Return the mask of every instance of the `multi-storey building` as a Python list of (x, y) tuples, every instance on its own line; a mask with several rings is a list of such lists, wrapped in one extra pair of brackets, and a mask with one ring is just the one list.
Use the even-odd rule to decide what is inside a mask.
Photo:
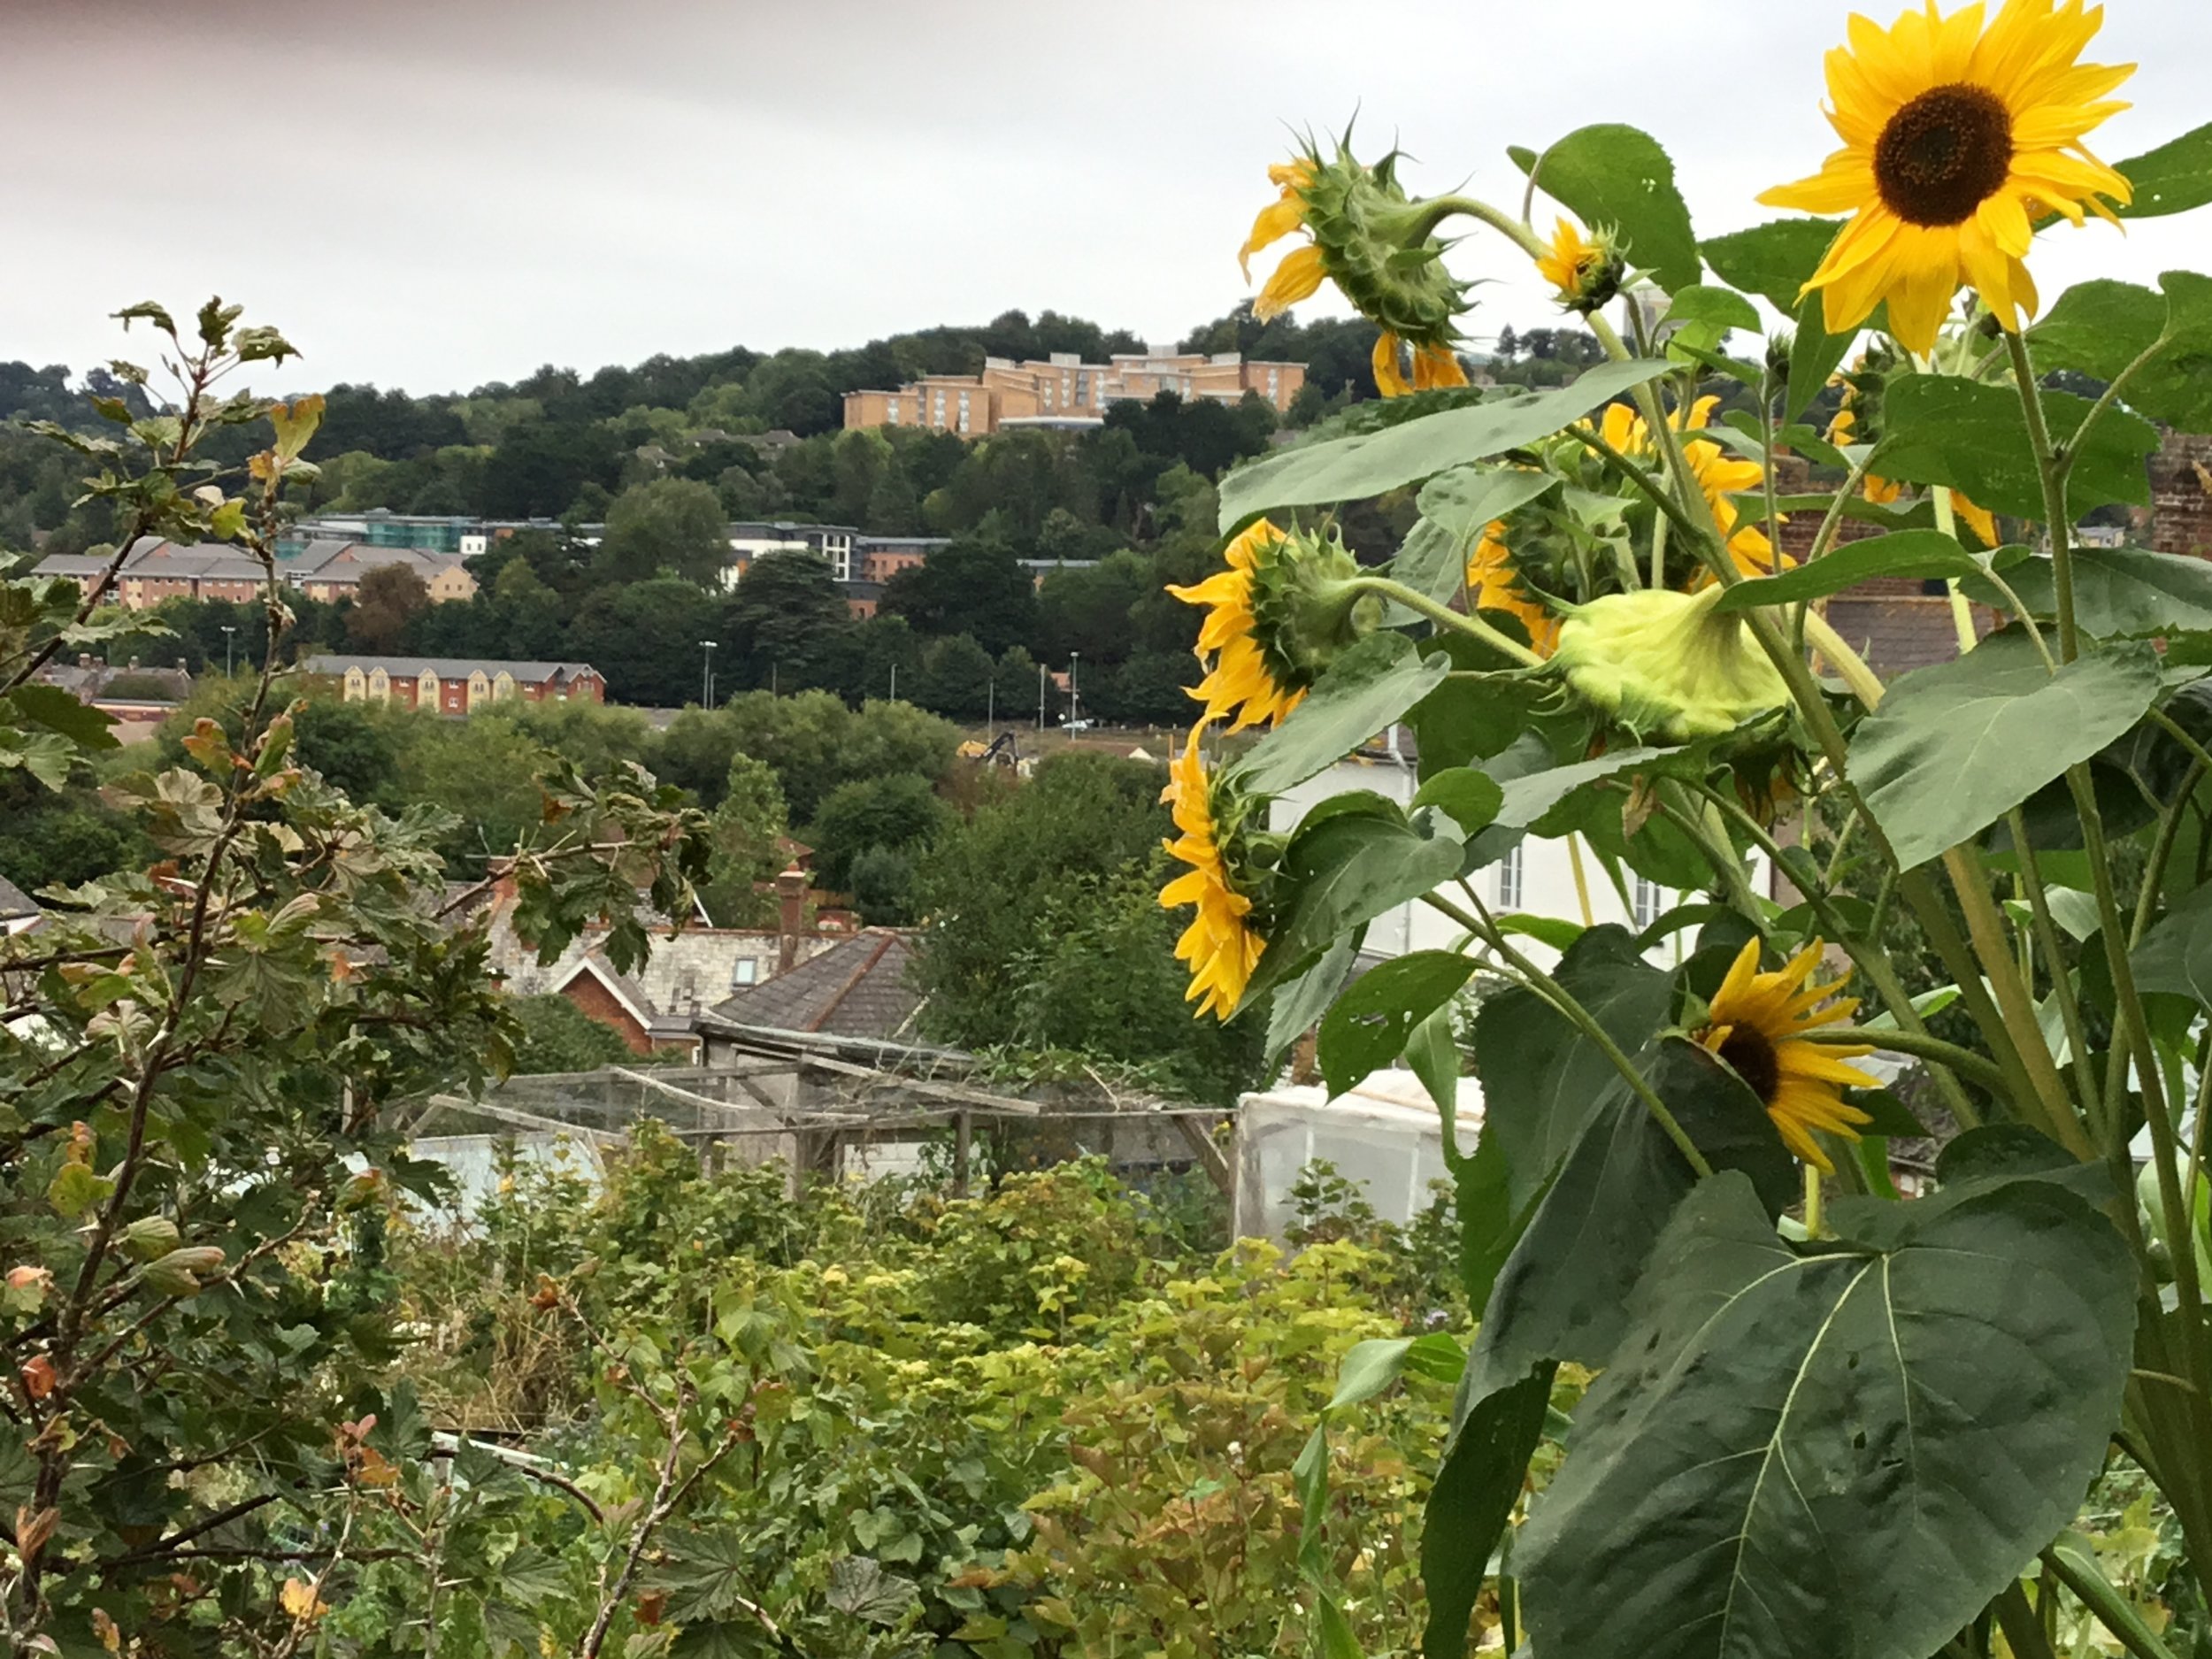
[(504, 701), (604, 701), (604, 678), (588, 664), (424, 657), (362, 654), (325, 654), (303, 657), (301, 666), (309, 676), (340, 686), (345, 701), (371, 701), (462, 716), (485, 704)]
[(408, 568), (422, 580), (434, 603), (472, 598), (479, 588), (476, 579), (465, 567), (465, 556), (458, 552), (441, 552), (405, 546), (362, 542), (321, 541), (311, 543), (298, 557), (285, 563), (286, 580), (311, 597), (326, 603), (356, 596), (362, 580), (373, 570), (394, 566)]
[(1010, 428), (1039, 426), (1080, 430), (1098, 426), (1110, 404), (1124, 400), (1148, 400), (1167, 391), (1189, 401), (1203, 397), (1231, 403), (1255, 394), (1285, 411), (1306, 379), (1304, 364), (1248, 361), (1236, 353), (1206, 355), (1156, 349), (1141, 353), (1115, 354), (1106, 365), (1084, 364), (1076, 354), (1055, 354), (1044, 360), (988, 358), (977, 376), (930, 375), (893, 390), (856, 390), (844, 396), (844, 426), (849, 429), (911, 426), (975, 437)]
[[(180, 544), (147, 536), (131, 545), (103, 595), (106, 601), (134, 611), (150, 609), (170, 599), (221, 600), (235, 603), (253, 601), (259, 596), (266, 573), (260, 561), (238, 548), (223, 543)], [(84, 591), (103, 580), (117, 561), (111, 554), (50, 555), (34, 568), (34, 575), (71, 579)]]

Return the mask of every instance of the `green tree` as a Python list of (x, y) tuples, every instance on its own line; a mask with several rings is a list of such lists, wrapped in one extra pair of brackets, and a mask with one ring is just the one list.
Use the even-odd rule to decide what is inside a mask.
[(964, 633), (933, 641), (926, 651), (913, 700), (934, 712), (962, 721), (979, 720), (986, 716), (997, 669), (992, 657), (970, 634)]
[(722, 504), (712, 486), (682, 478), (661, 478), (624, 491), (609, 510), (596, 565), (607, 577), (618, 581), (640, 581), (665, 571), (705, 587), (718, 583), (729, 561), (728, 531)]
[(809, 552), (772, 552), (754, 561), (720, 610), (720, 638), (726, 650), (730, 683), (792, 690), (837, 685), (852, 628), (850, 613), (825, 561)]
[(773, 926), (777, 919), (777, 899), (766, 887), (783, 866), (787, 814), (783, 793), (773, 770), (764, 762), (741, 753), (729, 762), (719, 800), (710, 817), (708, 836), (713, 852), (700, 895), (715, 926), (726, 927)]
[(1207, 1099), (1228, 1099), (1254, 1081), (1263, 1022), (1245, 1018), (1227, 1026), (1192, 1018), (1183, 995), (1187, 981), (1171, 953), (1179, 923), (1158, 907), (1160, 842), (1171, 828), (1158, 799), (1164, 774), (1158, 766), (1075, 753), (1046, 759), (1031, 780), (943, 836), (919, 864), (911, 903), (928, 921), (917, 968), (925, 1029), (936, 1039), (962, 1046), (1064, 1047), (1155, 1069), (1164, 1084)]
[(1038, 591), (1035, 644), (1049, 661), (1064, 663), (1071, 651), (1081, 650), (1086, 662), (1108, 666), (1125, 659), (1135, 644), (1133, 610), (1158, 587), (1153, 561), (1131, 551), (1112, 554), (1095, 566), (1047, 572)]
[(931, 638), (967, 632), (993, 655), (1033, 638), (1037, 623), (1033, 578), (1008, 546), (970, 537), (932, 550), (920, 565), (898, 571), (886, 585), (880, 606), (885, 614), (905, 617), (918, 632)]
[(713, 598), (693, 583), (675, 577), (597, 589), (580, 606), (570, 634), (572, 652), (604, 674), (610, 695), (624, 703), (672, 708), (697, 699), (702, 682), (700, 640), (717, 637), (718, 607)]
[(426, 586), (420, 576), (410, 567), (396, 565), (373, 568), (362, 577), (346, 621), (347, 637), (356, 649), (386, 654), (397, 649), (410, 621), (432, 604)]
[(816, 876), (823, 885), (836, 891), (849, 888), (856, 858), (870, 849), (887, 849), (912, 853), (928, 846), (946, 826), (951, 810), (937, 798), (928, 779), (908, 773), (856, 779), (834, 788), (817, 808), (806, 834), (814, 851)]
[(505, 1009), (519, 1026), (520, 1035), (515, 1045), (511, 1071), (518, 1075), (591, 1071), (610, 1064), (632, 1064), (636, 1057), (620, 1035), (611, 1027), (592, 1018), (564, 995), (549, 993), (511, 998)]

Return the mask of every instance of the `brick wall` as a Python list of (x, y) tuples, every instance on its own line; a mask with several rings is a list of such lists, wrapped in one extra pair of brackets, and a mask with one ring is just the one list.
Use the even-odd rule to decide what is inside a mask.
[(2149, 544), (2154, 550), (2212, 558), (2212, 435), (2169, 433), (2149, 461), (2152, 508)]
[(574, 977), (562, 993), (588, 1017), (615, 1031), (634, 1054), (647, 1056), (654, 1048), (646, 1032), (601, 981), (588, 972)]

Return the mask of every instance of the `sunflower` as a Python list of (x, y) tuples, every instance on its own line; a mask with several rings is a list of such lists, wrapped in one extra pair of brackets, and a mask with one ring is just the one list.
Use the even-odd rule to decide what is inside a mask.
[[(1786, 555), (1778, 555), (1766, 534), (1755, 525), (1740, 525), (1735, 494), (1761, 488), (1765, 472), (1757, 462), (1733, 455), (1704, 432), (1719, 399), (1709, 396), (1697, 400), (1686, 411), (1678, 406), (1669, 418), (1670, 427), (1685, 436), (1684, 455), (1739, 572), (1747, 577), (1767, 576), (1796, 562)], [(1605, 409), (1598, 433), (1609, 445), (1624, 455), (1642, 458), (1655, 453), (1647, 423), (1628, 405), (1615, 403)]]
[(1232, 732), (1286, 717), (1335, 657), (1379, 624), (1383, 606), (1352, 584), (1362, 573), (1356, 559), (1335, 536), (1285, 531), (1262, 518), (1232, 541), (1223, 553), (1228, 567), (1195, 586), (1169, 586), (1165, 591), (1186, 603), (1210, 607), (1194, 649), (1208, 672), (1191, 695), (1202, 703), (1205, 720), (1227, 719)]
[[(1370, 165), (1360, 163), (1341, 141), (1328, 158), (1310, 140), (1303, 154), (1268, 169), (1279, 196), (1258, 214), (1239, 256), (1248, 280), (1251, 256), (1301, 228), (1312, 239), (1286, 256), (1262, 288), (1253, 306), (1256, 319), (1268, 321), (1333, 281), (1356, 310), (1381, 331), (1374, 358), (1377, 384), (1384, 395), (1468, 383), (1452, 349), (1459, 337), (1454, 320), (1465, 310), (1465, 284), (1453, 278), (1441, 263), (1444, 246), (1432, 234), (1440, 211), (1434, 203), (1409, 197), (1395, 178), (1395, 154)], [(1410, 376), (1399, 367), (1402, 349), (1411, 353)]]
[(1455, 352), (1447, 346), (1414, 346), (1411, 349), (1411, 376), (1403, 373), (1400, 357), (1405, 342), (1387, 330), (1380, 332), (1371, 355), (1371, 366), (1378, 390), (1382, 396), (1393, 397), (1439, 388), (1466, 387), (1470, 382)]
[(1870, 1116), (1841, 1100), (1841, 1087), (1878, 1087), (1878, 1080), (1842, 1061), (1873, 1052), (1872, 1045), (1817, 1043), (1802, 1033), (1847, 1018), (1858, 1005), (1855, 998), (1828, 1002), (1842, 983), (1805, 984), (1821, 956), (1824, 946), (1816, 940), (1774, 973), (1759, 972), (1760, 941), (1756, 937), (1746, 942), (1709, 1005), (1708, 1023), (1693, 1037), (1729, 1065), (1759, 1098), (1790, 1151), (1805, 1162), (1832, 1174), (1832, 1162), (1813, 1136), (1816, 1130), (1855, 1140)]
[(2132, 198), (2128, 180), (2083, 147), (2085, 134), (2127, 104), (2107, 97), (2133, 70), (2076, 61), (2101, 23), (2101, 6), (2085, 11), (2080, 0), (2008, 0), (1985, 34), (1980, 3), (1942, 18), (1930, 0), (1924, 11), (1906, 12), (1887, 31), (1861, 15), (1849, 19), (1849, 46), (1828, 53), (1829, 119), (1843, 142), (1816, 176), (1763, 193), (1761, 202), (1819, 214), (1851, 214), (1801, 292), (1822, 291), (1824, 325), (1832, 334), (1851, 331), (1886, 299), (1890, 333), (1909, 351), (1929, 353), (1960, 284), (1970, 284), (2004, 328), (2017, 331), (2021, 311), (2036, 310), (2037, 294), (2024, 263), (2037, 218), (2055, 213), (2080, 226), (2087, 211), (2112, 219), (2105, 197), (2123, 204)]
[(1556, 648), (1561, 619), (1524, 586), (1512, 555), (1504, 540), (1506, 526), (1502, 520), (1488, 525), (1465, 570), (1470, 603), (1477, 610), (1503, 612), (1518, 618), (1528, 634), (1530, 645), (1539, 657), (1549, 657)]
[(1587, 236), (1563, 217), (1559, 217), (1548, 253), (1536, 260), (1538, 273), (1557, 289), (1557, 299), (1563, 307), (1586, 315), (1608, 303), (1617, 294), (1624, 268), (1612, 237), (1601, 231)]
[(1193, 695), (1203, 703), (1202, 722), (1233, 717), (1229, 731), (1283, 718), (1303, 698), (1303, 690), (1279, 683), (1257, 634), (1258, 622), (1254, 608), (1255, 579), (1259, 560), (1285, 542), (1284, 533), (1270, 520), (1260, 519), (1230, 542), (1224, 554), (1228, 568), (1194, 586), (1169, 586), (1165, 591), (1186, 603), (1211, 607), (1201, 626), (1195, 651), (1202, 662), (1211, 659), (1206, 675)]
[(1164, 843), (1169, 855), (1190, 867), (1159, 894), (1163, 909), (1194, 904), (1197, 912), (1177, 942), (1175, 956), (1187, 965), (1192, 979), (1185, 1000), (1200, 1002), (1199, 1011), (1225, 1021), (1236, 1009), (1266, 945), (1250, 923), (1253, 903), (1233, 884), (1214, 805), (1216, 781), (1209, 778), (1202, 761), (1202, 744), (1208, 721), (1203, 716), (1190, 734), (1182, 756), (1170, 763), (1170, 780), (1160, 798), (1169, 806), (1179, 836)]

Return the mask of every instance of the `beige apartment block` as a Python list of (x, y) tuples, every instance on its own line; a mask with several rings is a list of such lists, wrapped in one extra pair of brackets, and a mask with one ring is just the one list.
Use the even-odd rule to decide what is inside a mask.
[(844, 425), (849, 430), (911, 426), (978, 438), (1005, 428), (1029, 426), (1082, 430), (1101, 422), (1111, 403), (1128, 399), (1147, 401), (1166, 391), (1190, 401), (1203, 397), (1233, 403), (1256, 393), (1284, 412), (1305, 380), (1306, 366), (1297, 363), (1247, 361), (1239, 354), (1153, 352), (1115, 355), (1107, 365), (1084, 364), (1075, 354), (1056, 354), (1045, 360), (987, 359), (979, 376), (929, 375), (894, 390), (857, 390), (844, 396)]

